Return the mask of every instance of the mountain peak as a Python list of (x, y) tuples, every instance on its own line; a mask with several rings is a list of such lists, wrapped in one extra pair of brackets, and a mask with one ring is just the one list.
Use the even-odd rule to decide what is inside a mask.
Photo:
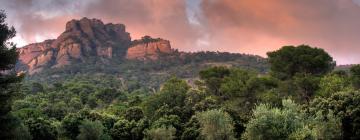
[(97, 19), (90, 19), (86, 17), (81, 18), (83, 19), (78, 20), (74, 19), (66, 23), (66, 31), (77, 30), (82, 26), (82, 27), (89, 26), (93, 26), (93, 27), (97, 26), (99, 27), (104, 26), (104, 24), (101, 20)]
[(125, 25), (121, 24), (111, 24), (113, 23), (104, 24), (101, 20), (97, 19), (90, 19), (86, 17), (83, 18), (79, 20), (72, 20), (66, 23), (66, 28), (65, 32), (60, 35), (59, 38), (63, 37), (64, 36), (70, 36), (68, 35), (75, 36), (79, 36), (86, 37), (90, 39), (94, 39), (100, 41), (114, 40), (116, 41), (127, 40), (131, 40), (130, 35), (130, 34), (126, 32), (126, 28)]
[(149, 36), (145, 36), (140, 40), (134, 40), (132, 43), (130, 35), (126, 30), (125, 25), (109, 23), (105, 24), (100, 19), (90, 19), (86, 17), (79, 20), (72, 20), (66, 23), (66, 28), (64, 32), (54, 40), (48, 40), (43, 42), (30, 44), (22, 48), (19, 48), (20, 55), (19, 60), (20, 60), (17, 69), (20, 71), (26, 71), (30, 74), (42, 71), (45, 68), (56, 68), (80, 62), (85, 62), (91, 57), (95, 57), (100, 60), (109, 59), (120, 59), (124, 58), (128, 59), (145, 60), (157, 60), (159, 53), (169, 53), (173, 52), (170, 46), (170, 42), (166, 40), (158, 38), (154, 39)]
[(49, 67), (51, 68), (60, 67), (71, 64), (74, 62), (82, 62), (86, 61), (88, 57), (110, 58), (114, 57), (123, 57), (131, 42), (130, 34), (126, 32), (125, 25), (121, 24), (104, 24), (101, 20), (95, 19), (90, 19), (85, 17), (79, 20), (72, 20), (67, 22), (65, 31), (55, 40), (43, 41), (45, 42), (31, 44), (19, 49), (20, 55), (20, 69), (27, 71), (31, 74), (40, 71), (44, 68)]

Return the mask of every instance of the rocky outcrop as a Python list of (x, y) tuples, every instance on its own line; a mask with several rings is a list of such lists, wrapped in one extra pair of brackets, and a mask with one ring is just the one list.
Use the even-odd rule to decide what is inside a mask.
[(117, 50), (127, 50), (131, 42), (130, 34), (125, 30), (125, 26), (122, 24), (104, 24), (102, 21), (95, 19), (82, 18), (81, 20), (75, 20), (69, 21), (66, 25), (66, 29), (56, 40), (49, 40), (39, 43), (31, 44), (18, 49), (20, 55), (19, 58), (21, 67), (25, 69), (31, 74), (41, 71), (45, 67), (53, 68), (68, 65), (74, 62), (79, 62), (86, 61), (86, 57), (97, 57), (106, 58), (121, 57), (126, 54), (116, 54), (113, 52), (122, 52)]
[(40, 55), (44, 52), (51, 49), (51, 45), (54, 40), (47, 40), (41, 43), (36, 43), (28, 45), (19, 49), (19, 58), (23, 63), (28, 64), (31, 60)]
[(103, 58), (111, 60), (125, 58), (133, 60), (157, 60), (164, 54), (170, 54), (175, 51), (171, 47), (169, 41), (159, 38), (155, 39), (145, 35), (142, 39), (132, 41), (129, 33), (125, 31), (125, 26), (122, 24), (104, 24), (102, 21), (95, 19), (82, 18), (81, 20), (72, 20), (67, 23), (65, 30), (58, 38), (51, 40), (47, 40), (43, 42), (31, 44), (18, 49), (20, 55), (19, 60), (20, 60), (17, 67), (18, 71), (24, 71), (33, 74), (41, 71), (46, 68), (59, 68), (71, 64), (85, 62), (91, 57), (101, 58), (99, 60), (104, 60)]
[(161, 54), (171, 54), (174, 50), (172, 49), (169, 41), (161, 39), (155, 39), (157, 40), (145, 41), (139, 41), (130, 47), (127, 51), (126, 57), (127, 59), (146, 60), (157, 60)]

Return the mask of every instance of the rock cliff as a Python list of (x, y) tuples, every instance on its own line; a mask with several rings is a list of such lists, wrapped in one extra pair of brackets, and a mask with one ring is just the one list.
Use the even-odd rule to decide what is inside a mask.
[(169, 54), (173, 52), (173, 51), (170, 45), (170, 42), (166, 40), (160, 39), (155, 39), (157, 40), (149, 41), (139, 41), (139, 43), (136, 43), (130, 47), (127, 51), (126, 58), (128, 59), (147, 60), (156, 60), (158, 59), (160, 54)]
[(169, 54), (173, 52), (169, 41), (160, 38), (154, 39), (148, 36), (145, 36), (141, 39), (132, 41), (129, 33), (125, 29), (125, 25), (121, 24), (104, 24), (101, 20), (96, 19), (83, 18), (79, 20), (72, 20), (67, 22), (65, 31), (60, 36), (55, 39), (43, 41), (45, 42), (31, 44), (18, 49), (20, 55), (17, 70), (28, 72), (30, 75), (41, 71), (46, 68), (59, 68), (68, 65), (77, 63), (86, 62), (90, 57), (94, 57), (100, 60), (107, 59), (111, 60), (124, 58), (134, 60), (157, 60), (161, 54)]
[(31, 74), (41, 71), (45, 67), (53, 68), (68, 65), (74, 62), (83, 62), (89, 57), (109, 58), (125, 56), (120, 52), (126, 52), (131, 42), (130, 34), (125, 30), (125, 26), (122, 24), (104, 24), (102, 21), (95, 19), (82, 18), (81, 20), (75, 20), (69, 21), (66, 25), (66, 29), (57, 39), (44, 41), (45, 42), (31, 44), (18, 49), (20, 55), (19, 57), (21, 68)]

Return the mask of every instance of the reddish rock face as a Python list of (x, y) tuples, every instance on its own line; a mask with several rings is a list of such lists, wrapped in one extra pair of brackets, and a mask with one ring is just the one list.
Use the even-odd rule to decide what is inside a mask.
[(76, 62), (84, 62), (90, 57), (95, 57), (111, 59), (120, 59), (120, 57), (124, 57), (128, 59), (143, 60), (157, 60), (160, 54), (169, 54), (173, 52), (169, 41), (161, 39), (154, 39), (146, 35), (142, 40), (136, 40), (131, 42), (130, 34), (125, 30), (125, 26), (122, 24), (104, 24), (101, 20), (84, 18), (80, 20), (72, 20), (67, 23), (65, 31), (56, 39), (52, 40), (47, 40), (43, 42), (31, 44), (17, 50), (20, 52), (19, 63), (19, 70), (28, 72), (30, 74), (40, 72), (45, 68), (57, 68), (72, 64)]
[(86, 57), (92, 56), (96, 56), (104, 58), (113, 58), (113, 49), (118, 48), (120, 43), (122, 48), (119, 49), (127, 49), (131, 41), (130, 34), (125, 30), (125, 26), (122, 24), (104, 24), (101, 20), (84, 18), (80, 20), (75, 20), (69, 21), (66, 25), (66, 29), (57, 39), (53, 40), (49, 40), (39, 43), (31, 44), (24, 47), (18, 49), (20, 55), (19, 58), (21, 64), (26, 66), (29, 74), (40, 72), (43, 68), (48, 66), (53, 67), (60, 67), (71, 64), (73, 60), (82, 61), (86, 60)]
[(45, 51), (51, 49), (51, 43), (54, 41), (52, 40), (48, 40), (41, 43), (36, 43), (28, 45), (19, 49), (19, 58), (21, 61), (21, 62), (26, 64), (30, 62), (33, 59), (41, 54)]
[(170, 42), (169, 41), (160, 39), (161, 40), (144, 43), (139, 43), (130, 47), (127, 52), (126, 58), (128, 59), (147, 60), (157, 60), (159, 56), (160, 52), (161, 53), (169, 54), (173, 52), (172, 48), (171, 50)]

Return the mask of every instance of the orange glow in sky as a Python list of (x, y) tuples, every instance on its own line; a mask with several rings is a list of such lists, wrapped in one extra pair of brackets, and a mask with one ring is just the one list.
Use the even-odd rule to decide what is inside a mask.
[(146, 35), (163, 38), (171, 41), (172, 47), (184, 51), (198, 51), (203, 50), (236, 52), (266, 56), (266, 52), (274, 50), (286, 45), (295, 45), (306, 44), (325, 49), (341, 64), (360, 63), (360, 8), (360, 0), (79, 0), (75, 1), (71, 0), (3, 0), (0, 9), (4, 9), (8, 16), (8, 22), (17, 29), (17, 37), (12, 40), (20, 46), (48, 39), (55, 38), (64, 31), (66, 22), (74, 18), (78, 19), (84, 17), (97, 18), (105, 22), (121, 23), (125, 24), (133, 39)]

